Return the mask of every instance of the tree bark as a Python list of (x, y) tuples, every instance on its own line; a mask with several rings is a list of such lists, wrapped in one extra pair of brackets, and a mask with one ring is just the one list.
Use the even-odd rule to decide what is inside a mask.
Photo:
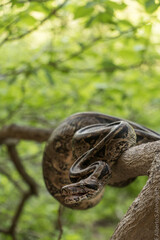
[(5, 126), (1, 129), (0, 130), (0, 144), (5, 143), (6, 140), (11, 139), (31, 140), (39, 142), (43, 142), (48, 140), (49, 137), (53, 130), (53, 129), (36, 128), (32, 127), (24, 126), (19, 126), (15, 124), (11, 124), (13, 125)]
[[(160, 141), (157, 142), (145, 144), (145, 146), (141, 145), (132, 149), (128, 150), (119, 160), (117, 167), (124, 165), (125, 158), (130, 155), (131, 159), (128, 158), (128, 161), (126, 165), (130, 171), (139, 168), (137, 172), (144, 175), (149, 174), (149, 178), (146, 184), (139, 195), (135, 200), (124, 217), (118, 225), (111, 239), (112, 240), (144, 240), (142, 239), (149, 240), (153, 239), (156, 240), (160, 240)], [(119, 162), (122, 160), (123, 164)], [(132, 165), (134, 166), (132, 170)], [(139, 149), (139, 152), (136, 151)], [(128, 163), (131, 162), (131, 164)], [(122, 170), (125, 171), (125, 169)]]
[(160, 141), (154, 141), (156, 142), (151, 142), (136, 146), (131, 148), (122, 154), (115, 165), (113, 165), (112, 170), (112, 177), (109, 181), (110, 186), (111, 185), (118, 185), (118, 183), (127, 181), (127, 179), (131, 179), (140, 176), (148, 176), (149, 174), (149, 170), (156, 154), (156, 153), (160, 152)]

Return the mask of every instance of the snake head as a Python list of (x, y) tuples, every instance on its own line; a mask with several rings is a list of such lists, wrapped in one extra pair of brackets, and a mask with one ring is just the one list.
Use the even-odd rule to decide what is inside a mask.
[(110, 176), (111, 176), (111, 173), (108, 168), (103, 169), (103, 170), (98, 178), (93, 176), (93, 175), (76, 183), (74, 183), (64, 186), (61, 193), (63, 198), (64, 198), (65, 204), (69, 205), (72, 204), (79, 203), (85, 200), (93, 199), (94, 198), (101, 192)]
[(100, 190), (100, 186), (95, 182), (88, 182), (86, 181), (87, 179), (83, 180), (82, 180), (77, 183), (70, 184), (63, 187), (62, 190), (62, 195), (64, 198), (66, 204), (72, 204), (80, 202), (84, 200), (93, 198), (95, 196), (99, 193), (102, 188)]

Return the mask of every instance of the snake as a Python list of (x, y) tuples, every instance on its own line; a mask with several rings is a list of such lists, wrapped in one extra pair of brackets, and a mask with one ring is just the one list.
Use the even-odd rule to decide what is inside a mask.
[[(149, 142), (160, 140), (160, 134), (152, 130), (134, 122), (105, 114), (94, 112), (83, 112), (74, 114), (62, 121), (58, 127), (54, 129), (46, 144), (43, 156), (43, 165), (42, 163), (44, 181), (49, 193), (64, 206), (73, 209), (87, 209), (92, 207), (99, 203), (104, 193), (105, 186), (112, 175), (112, 167), (126, 150), (134, 146)], [(129, 179), (121, 185), (128, 185), (133, 179)]]

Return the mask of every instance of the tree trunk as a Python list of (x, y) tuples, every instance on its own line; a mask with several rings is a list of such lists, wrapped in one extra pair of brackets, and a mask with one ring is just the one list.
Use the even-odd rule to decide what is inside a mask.
[(126, 173), (127, 177), (131, 173), (132, 177), (140, 175), (149, 175), (148, 181), (144, 187), (141, 192), (132, 204), (124, 217), (118, 225), (111, 239), (112, 240), (152, 240), (150, 239), (159, 240), (160, 238), (160, 141), (156, 142), (149, 143), (142, 145), (138, 146), (131, 149), (124, 153), (115, 168), (117, 170), (113, 173), (116, 174), (117, 171), (120, 171), (120, 167), (125, 166), (119, 176), (122, 175), (122, 172)]

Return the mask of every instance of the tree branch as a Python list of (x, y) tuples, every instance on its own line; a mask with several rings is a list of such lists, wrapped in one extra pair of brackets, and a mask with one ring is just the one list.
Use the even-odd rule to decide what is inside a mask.
[[(139, 195), (135, 200), (129, 209), (127, 213), (121, 221), (117, 227), (111, 239), (112, 240), (135, 240), (135, 239), (139, 240), (143, 239), (148, 240), (152, 239), (156, 240), (160, 239), (160, 147), (159, 151), (154, 153), (153, 159), (154, 159), (150, 169), (149, 179), (143, 189)], [(144, 151), (144, 158), (146, 161), (146, 154)], [(157, 141), (156, 144), (160, 144)], [(136, 151), (135, 154), (136, 156)], [(147, 166), (147, 161), (146, 164)]]
[(52, 129), (34, 128), (35, 127), (20, 126), (13, 124), (12, 125), (6, 126), (5, 126), (1, 129), (0, 130), (0, 144), (5, 143), (6, 139), (16, 139), (33, 140), (38, 142), (42, 142), (47, 141), (50, 135), (53, 130)]
[(23, 190), (17, 181), (15, 181), (9, 173), (0, 166), (0, 174), (2, 174), (7, 177), (9, 181), (13, 183), (16, 188), (21, 192), (23, 193)]
[(59, 233), (58, 240), (61, 240), (63, 233), (62, 217), (62, 213), (64, 209), (64, 205), (63, 207), (60, 203), (59, 207), (58, 212), (57, 227), (59, 231)]
[(149, 174), (148, 172), (150, 168), (156, 153), (160, 152), (160, 141), (154, 141), (156, 142), (151, 142), (139, 145), (131, 148), (122, 154), (122, 155), (118, 160), (116, 164), (112, 166), (112, 178), (108, 181), (109, 185), (119, 186), (119, 184), (125, 182), (130, 179), (140, 176), (148, 176)]
[(10, 37), (10, 36), (9, 32), (8, 35), (4, 38), (0, 44), (1, 47), (5, 42), (10, 41), (18, 40), (35, 31), (36, 30), (42, 25), (49, 19), (59, 11), (68, 1), (69, 0), (65, 0), (62, 4), (58, 5), (56, 8), (52, 9), (50, 13), (49, 12), (48, 16), (43, 19), (36, 25), (32, 28), (25, 32), (21, 34), (20, 34), (17, 36)]
[(21, 160), (18, 155), (18, 153), (16, 149), (15, 145), (9, 145), (7, 146), (9, 157), (10, 155), (10, 158), (14, 165), (16, 169), (22, 178), (24, 182), (28, 185), (32, 194), (36, 195), (38, 194), (37, 190), (37, 186), (33, 179), (29, 176), (24, 167)]
[(8, 153), (10, 157), (10, 159), (13, 163), (16, 169), (22, 178), (22, 179), (29, 187), (29, 189), (23, 193), (21, 199), (13, 217), (10, 227), (7, 229), (0, 229), (0, 232), (4, 234), (12, 236), (12, 240), (16, 240), (16, 228), (21, 215), (25, 205), (27, 201), (32, 195), (38, 195), (37, 186), (33, 179), (29, 176), (24, 167), (22, 164), (21, 160), (16, 149), (16, 146), (12, 143), (10, 143), (7, 147)]

